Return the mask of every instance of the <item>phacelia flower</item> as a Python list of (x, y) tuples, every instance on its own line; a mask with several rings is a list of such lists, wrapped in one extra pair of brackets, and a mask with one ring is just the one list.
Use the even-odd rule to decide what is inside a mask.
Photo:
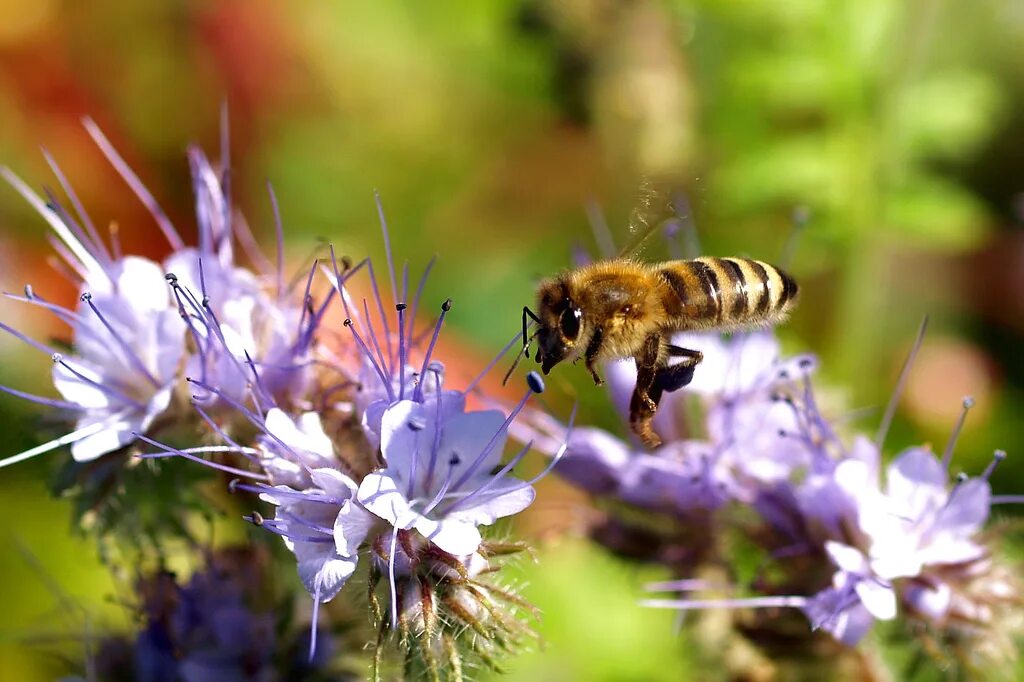
[[(901, 615), (925, 621), (940, 631), (956, 619), (962, 632), (969, 617), (950, 618), (950, 610), (959, 598), (960, 613), (991, 614), (1010, 602), (987, 593), (984, 606), (972, 601), (969, 574), (988, 574), (993, 560), (982, 532), (992, 501), (988, 478), (1002, 455), (978, 478), (949, 479), (953, 439), (941, 459), (926, 448), (908, 448), (882, 471), (880, 441), (857, 435), (846, 442), (819, 408), (810, 377), (818, 362), (809, 354), (783, 359), (771, 332), (756, 332), (723, 339), (693, 334), (675, 341), (705, 354), (690, 385), (665, 397), (653, 424), (665, 443), (652, 454), (596, 428), (576, 429), (568, 439), (567, 453), (555, 469), (570, 482), (613, 505), (607, 517), (592, 529), (592, 536), (613, 550), (664, 563), (686, 574), (658, 588), (683, 593), (675, 598), (649, 600), (648, 605), (683, 610), (717, 608), (793, 608), (804, 613), (814, 630), (822, 630), (849, 647), (859, 643), (876, 620), (892, 620)], [(754, 589), (760, 596), (701, 600), (690, 576), (707, 562), (720, 563), (738, 532), (762, 552), (764, 568), (745, 589)], [(630, 362), (616, 362), (606, 370), (613, 400), (625, 418), (635, 373)], [(531, 415), (529, 427), (544, 434), (561, 433), (546, 415)], [(654, 512), (658, 516), (617, 515), (617, 505)], [(650, 551), (637, 555), (630, 534), (643, 538)], [(700, 420), (694, 420), (693, 401), (699, 402)], [(999, 593), (1013, 592), (1004, 578)]]
[(311, 355), (316, 331), (333, 291), (321, 305), (314, 307), (308, 290), (301, 301), (284, 288), (282, 271), (257, 273), (234, 265), (234, 246), (240, 242), (262, 263), (266, 259), (254, 251), (251, 234), (230, 202), (226, 153), (217, 171), (199, 148), (189, 149), (199, 238), (198, 247), (188, 248), (161, 208), (94, 123), (87, 119), (84, 125), (96, 144), (149, 210), (173, 251), (162, 264), (134, 255), (123, 255), (114, 230), (106, 243), (54, 160), (45, 155), (75, 212), (65, 209), (49, 189), (45, 201), (6, 167), (0, 173), (36, 210), (54, 231), (50, 240), (60, 260), (58, 267), (80, 290), (78, 309), (70, 310), (46, 300), (30, 287), (14, 300), (48, 310), (71, 328), (70, 352), (61, 353), (29, 338), (6, 324), (0, 328), (54, 358), (53, 381), (61, 401), (5, 387), (0, 390), (72, 414), (77, 426), (71, 433), (0, 462), (2, 467), (70, 443), (74, 459), (86, 462), (130, 444), (138, 434), (194, 421), (190, 410), (174, 397), (185, 376), (194, 376), (217, 391), (193, 397), (210, 410), (221, 393), (243, 403), (251, 398), (265, 408), (303, 400), (311, 382)]

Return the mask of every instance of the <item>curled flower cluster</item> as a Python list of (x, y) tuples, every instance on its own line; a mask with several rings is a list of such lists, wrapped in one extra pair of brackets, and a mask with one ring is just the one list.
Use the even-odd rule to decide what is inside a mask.
[[(984, 641), (1000, 631), (1000, 620), (1017, 607), (1018, 582), (994, 554), (983, 530), (994, 502), (1014, 500), (993, 498), (988, 479), (1005, 454), (998, 451), (991, 465), (976, 477), (949, 475), (956, 432), (941, 457), (922, 446), (903, 450), (882, 472), (880, 442), (855, 433), (848, 441), (818, 407), (811, 377), (818, 363), (811, 355), (783, 358), (771, 332), (755, 332), (724, 339), (708, 335), (681, 335), (674, 343), (703, 351), (705, 360), (690, 386), (666, 397), (654, 423), (666, 443), (652, 453), (600, 429), (578, 428), (569, 436), (567, 452), (555, 469), (563, 478), (596, 497), (609, 511), (590, 529), (593, 537), (620, 554), (667, 564), (680, 578), (651, 586), (652, 591), (676, 593), (644, 602), (650, 606), (688, 611), (721, 608), (799, 609), (815, 630), (824, 630), (844, 645), (855, 646), (878, 620), (911, 619), (944, 641)], [(629, 360), (608, 367), (612, 399), (625, 416), (636, 371)], [(737, 533), (746, 548), (756, 547), (757, 564), (744, 581), (736, 563)], [(566, 434), (550, 416), (533, 415), (531, 426), (554, 441)], [(710, 574), (732, 576), (725, 585), (696, 577)], [(699, 402), (700, 419), (694, 419), (693, 401)], [(721, 597), (722, 589), (736, 596)]]
[[(262, 399), (290, 403), (302, 395), (311, 380), (309, 358), (324, 308), (308, 315), (302, 300), (279, 287), (284, 274), (257, 273), (234, 263), (234, 243), (252, 241), (244, 221), (231, 207), (226, 159), (218, 172), (199, 148), (189, 148), (198, 230), (198, 246), (187, 246), (166, 215), (96, 125), (87, 119), (84, 125), (99, 147), (150, 211), (173, 251), (162, 263), (122, 252), (114, 230), (107, 245), (56, 163), (48, 154), (46, 158), (73, 206), (75, 216), (48, 189), (46, 202), (6, 167), (0, 173), (39, 213), (52, 228), (51, 242), (59, 259), (57, 266), (80, 292), (79, 303), (74, 311), (48, 301), (27, 285), (23, 296), (8, 295), (12, 300), (45, 309), (71, 328), (70, 353), (64, 353), (33, 340), (4, 323), (0, 328), (53, 357), (53, 383), (63, 400), (55, 400), (4, 386), (0, 390), (70, 413), (76, 425), (73, 432), (0, 462), (2, 467), (69, 444), (75, 461), (90, 461), (135, 442), (136, 434), (157, 432), (199, 417), (182, 398), (183, 377), (194, 375), (236, 401), (246, 400), (251, 389)], [(217, 414), (227, 401), (206, 398), (197, 402)]]
[[(156, 523), (142, 532), (159, 546), (164, 534), (189, 533), (180, 511), (186, 491), (172, 477), (179, 468), (165, 460), (183, 458), (204, 466), (191, 468), (223, 477), (236, 502), (261, 507), (244, 517), (265, 532), (255, 534), (256, 541), (282, 542), (293, 556), (300, 581), (313, 599), (312, 632), (318, 632), (319, 605), (332, 600), (359, 575), (359, 597), (369, 594), (370, 620), (377, 626), (375, 676), (394, 666), (386, 654), (395, 643), (407, 676), (418, 671), (434, 679), (461, 679), (465, 656), (496, 666), (499, 653), (533, 635), (518, 615), (532, 608), (499, 581), (502, 558), (525, 548), (519, 543), (485, 539), (482, 529), (531, 505), (536, 494), (532, 484), (556, 465), (558, 457), (537, 477), (524, 481), (513, 474), (531, 447), (527, 445), (505, 460), (508, 428), (544, 383), (532, 372), (519, 404), (509, 411), (471, 409), (477, 385), (492, 363), (462, 392), (447, 385), (436, 345), (452, 301), (445, 301), (433, 328), (416, 330), (416, 318), (430, 262), (410, 304), (407, 262), (398, 289), (386, 225), (381, 211), (393, 300), (386, 306), (369, 258), (354, 265), (330, 250), (294, 279), (285, 276), (280, 215), (271, 190), (278, 235), (278, 263), (272, 267), (232, 205), (226, 157), (215, 167), (197, 147), (188, 151), (196, 202), (198, 246), (188, 247), (156, 202), (94, 124), (85, 126), (105, 154), (151, 212), (173, 251), (162, 263), (122, 253), (115, 232), (104, 242), (56, 164), (50, 162), (74, 209), (74, 216), (49, 192), (46, 202), (6, 168), (2, 175), (49, 222), (63, 269), (81, 293), (75, 311), (45, 300), (30, 288), (15, 300), (50, 311), (72, 328), (68, 352), (60, 353), (3, 324), (1, 328), (54, 358), (53, 378), (60, 400), (5, 387), (1, 390), (68, 414), (76, 426), (70, 433), (0, 462), (2, 467), (69, 444), (76, 463), (123, 474), (115, 487), (87, 479), (80, 487), (115, 489), (147, 497), (166, 480), (171, 492), (157, 501)], [(122, 532), (140, 548), (131, 514), (110, 513), (98, 534)], [(352, 282), (359, 271), (367, 273), (372, 297), (357, 302)], [(82, 508), (124, 510), (125, 500), (89, 499)], [(344, 311), (344, 323), (328, 330), (325, 321), (333, 308)], [(245, 249), (256, 269), (235, 264), (235, 248)], [(315, 659), (318, 636), (310, 639), (309, 659)]]

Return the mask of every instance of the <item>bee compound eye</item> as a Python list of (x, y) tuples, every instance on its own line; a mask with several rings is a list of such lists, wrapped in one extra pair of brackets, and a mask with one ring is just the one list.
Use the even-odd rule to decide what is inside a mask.
[(582, 316), (582, 312), (579, 308), (571, 307), (564, 310), (560, 317), (559, 325), (562, 336), (569, 341), (573, 341), (577, 338), (580, 328), (580, 323)]

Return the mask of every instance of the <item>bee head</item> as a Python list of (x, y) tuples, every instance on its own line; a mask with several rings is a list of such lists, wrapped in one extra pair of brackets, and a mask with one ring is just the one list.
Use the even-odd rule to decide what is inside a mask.
[(543, 373), (547, 374), (553, 366), (566, 359), (575, 359), (580, 353), (581, 330), (584, 323), (583, 311), (570, 297), (567, 286), (562, 282), (556, 282), (541, 287), (539, 298), (539, 307), (540, 325), (537, 333), (538, 347), (536, 355), (537, 360), (542, 366)]

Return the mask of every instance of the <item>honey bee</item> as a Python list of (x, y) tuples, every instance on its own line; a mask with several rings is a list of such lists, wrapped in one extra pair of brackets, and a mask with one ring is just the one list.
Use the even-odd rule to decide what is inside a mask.
[[(630, 403), (630, 428), (649, 449), (662, 444), (651, 424), (664, 392), (672, 392), (689, 384), (702, 357), (701, 352), (672, 345), (672, 334), (683, 331), (735, 331), (781, 323), (794, 306), (798, 291), (795, 280), (776, 266), (746, 258), (724, 258), (706, 257), (649, 264), (621, 256), (569, 270), (542, 281), (537, 290), (537, 314), (525, 306), (523, 312), (523, 356), (528, 357), (530, 342), (537, 340), (536, 359), (546, 375), (557, 363), (582, 359), (597, 385), (604, 383), (596, 370), (601, 361), (633, 357), (637, 368), (637, 379)], [(538, 324), (533, 336), (527, 337), (528, 317)], [(645, 224), (648, 229), (637, 241), (642, 241), (654, 228)]]

